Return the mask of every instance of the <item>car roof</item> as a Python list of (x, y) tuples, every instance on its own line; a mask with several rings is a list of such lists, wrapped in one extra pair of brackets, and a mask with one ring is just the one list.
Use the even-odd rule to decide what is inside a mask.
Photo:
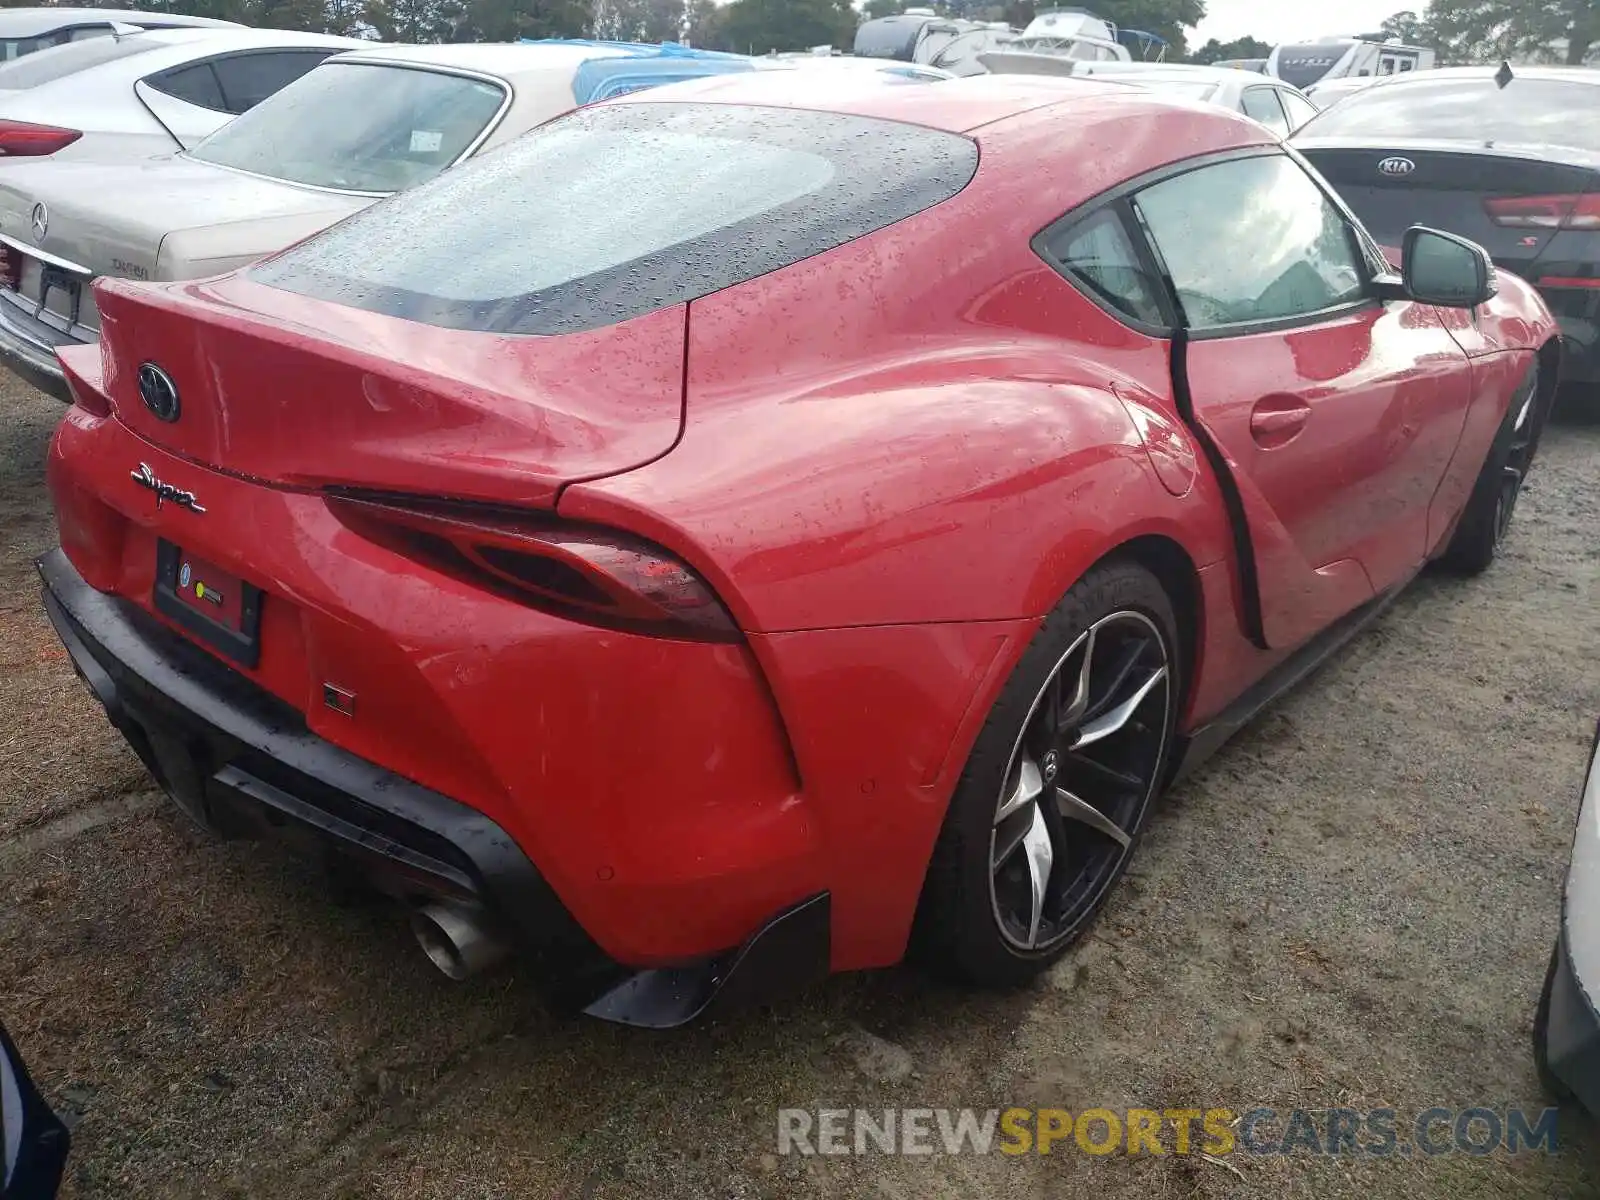
[[(179, 61), (190, 57), (190, 47), (202, 46), (206, 54), (248, 49), (264, 46), (331, 45), (358, 46), (360, 40), (316, 33), (237, 26), (216, 27), (181, 27), (152, 29), (129, 35), (128, 39), (150, 47), (148, 53), (160, 53), (164, 48)], [(116, 59), (101, 65), (109, 67), (128, 59)], [(141, 53), (133, 58), (145, 61), (145, 54)]]
[[(1370, 81), (1388, 87), (1410, 87), (1424, 83), (1455, 80), (1490, 80), (1499, 72), (1501, 66), (1469, 66), (1459, 67), (1434, 68), (1397, 75), (1385, 76)], [(1524, 79), (1576, 82), (1600, 85), (1600, 70), (1593, 67), (1578, 67), (1535, 65), (1511, 65), (1513, 80)]]
[(91, 42), (79, 41), (44, 49), (0, 64), (0, 94), (34, 104), (81, 100), (92, 93), (85, 84), (119, 87), (172, 68), (215, 55), (261, 49), (327, 48), (331, 51), (362, 45), (358, 40), (301, 32), (257, 29), (242, 27), (186, 28), (145, 31), (127, 37), (124, 44), (137, 44), (137, 51), (122, 56), (82, 65), (16, 90), (8, 76), (18, 71), (36, 74), (44, 67), (70, 62), (63, 56), (76, 54)]
[(36, 36), (80, 24), (120, 22), (144, 27), (203, 28), (244, 28), (240, 23), (209, 18), (188, 16), (174, 13), (158, 13), (135, 10), (70, 7), (32, 7), (0, 9), (0, 37), (17, 38)]
[(985, 125), (1056, 104), (1141, 93), (1113, 80), (1017, 74), (969, 76), (922, 86), (887, 86), (870, 72), (817, 72), (773, 70), (714, 76), (621, 96), (605, 103), (647, 103), (696, 102), (805, 109), (893, 120), (965, 134)]
[(360, 61), (443, 67), (480, 72), (510, 79), (520, 75), (558, 70), (570, 73), (586, 62), (599, 58), (629, 57), (637, 53), (627, 47), (602, 43), (580, 44), (557, 42), (514, 42), (432, 45), (398, 45), (377, 44), (339, 54), (334, 61)]
[(1094, 75), (1146, 77), (1181, 80), (1189, 79), (1219, 83), (1233, 81), (1258, 85), (1293, 87), (1283, 80), (1252, 71), (1198, 64), (1085, 62), (1078, 67), (1078, 72), (1086, 76)]

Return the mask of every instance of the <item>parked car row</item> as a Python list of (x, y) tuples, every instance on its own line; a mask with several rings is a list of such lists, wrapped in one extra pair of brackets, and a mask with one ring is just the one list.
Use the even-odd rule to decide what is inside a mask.
[[(802, 56), (772, 59), (590, 42), (414, 47), (276, 42), (249, 52), (317, 58), (189, 142), (150, 106), (174, 146), (130, 159), (112, 144), (0, 163), (0, 352), (69, 401), (47, 461), (62, 546), (39, 561), (46, 612), (89, 690), (177, 804), (219, 833), (298, 832), (349, 858), (406, 907), (427, 957), (456, 979), (531, 949), (563, 1002), (605, 1018), (656, 1027), (915, 950), (942, 970), (984, 985), (1013, 986), (1049, 967), (1089, 927), (1131, 859), (1158, 793), (1368, 623), (1430, 562), (1468, 574), (1489, 568), (1507, 534), (1561, 376), (1594, 370), (1594, 163), (1561, 117), (1594, 83), (1559, 72), (1435, 71), (1359, 91), (1324, 113), (1259, 73), (1130, 66), (951, 79), (926, 67)], [(1569, 1082), (1595, 1054), (1581, 983), (1591, 940), (1569, 910), (1538, 1035), (1552, 1077)], [(115, 35), (100, 69), (181, 46), (196, 57), (119, 76), (145, 102), (189, 69), (234, 95), (228, 32)], [(61, 62), (73, 44), (0, 69)]]

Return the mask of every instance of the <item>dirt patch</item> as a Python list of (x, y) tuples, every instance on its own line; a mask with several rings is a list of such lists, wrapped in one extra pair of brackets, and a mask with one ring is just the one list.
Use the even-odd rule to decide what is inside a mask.
[(334, 903), (317, 872), (270, 848), (208, 841), (164, 803), (77, 684), (40, 614), (29, 561), (52, 540), (41, 463), (55, 404), (11, 383), (0, 398), (0, 963), (0, 1010), (52, 1102), (76, 1124), (68, 1196), (545, 1197), (930, 1197), (1008, 1194), (1126, 1197), (1572, 1197), (1600, 1188), (1591, 1130), (1569, 1119), (1557, 1156), (1392, 1158), (1041, 1156), (778, 1158), (778, 1108), (944, 1106), (1391, 1108), (1543, 1106), (1528, 1052), (1531, 1015), (1553, 935), (1584, 756), (1600, 704), (1600, 544), (1593, 531), (1600, 476), (1600, 424), (1567, 423), (1551, 429), (1504, 560), (1477, 582), (1425, 578), (1379, 623), (1165, 802), (1131, 874), (1094, 935), (1033, 991), (1004, 998), (949, 990), (905, 970), (838, 979), (780, 1008), (665, 1037), (550, 1016), (514, 969), (462, 987), (430, 973), (392, 911)]

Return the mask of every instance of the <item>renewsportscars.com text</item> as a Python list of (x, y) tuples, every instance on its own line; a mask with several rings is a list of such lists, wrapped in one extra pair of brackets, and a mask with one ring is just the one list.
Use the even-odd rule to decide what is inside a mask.
[(904, 1108), (899, 1109), (787, 1108), (778, 1110), (777, 1150), (780, 1155), (921, 1155), (1082, 1153), (1092, 1155), (1293, 1155), (1395, 1157), (1534, 1152), (1553, 1153), (1557, 1150), (1557, 1109), (1433, 1107), (1408, 1115), (1391, 1108), (1276, 1109), (1263, 1107), (1240, 1110), (1224, 1107), (1092, 1109), (1023, 1108), (992, 1109)]

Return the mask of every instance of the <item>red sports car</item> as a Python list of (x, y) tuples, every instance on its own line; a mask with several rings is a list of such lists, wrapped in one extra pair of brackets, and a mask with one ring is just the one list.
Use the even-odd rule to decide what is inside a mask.
[(157, 778), (194, 815), (225, 834), (276, 827), (342, 852), (411, 908), (424, 948), (457, 977), (520, 945), (566, 1001), (613, 1019), (663, 1026), (832, 971), (894, 964), (912, 945), (936, 966), (987, 985), (1023, 982), (1056, 959), (1097, 913), (1133, 852), (1159, 790), (1351, 634), (1432, 559), (1475, 571), (1491, 560), (1535, 451), (1559, 365), (1556, 326), (1535, 293), (1453, 235), (1411, 229), (1399, 274), (1332, 191), (1269, 131), (1242, 116), (1097, 83), (1004, 76), (903, 88), (775, 73), (649, 92), (581, 111), (250, 268), (203, 283), (97, 283), (102, 344), (62, 355), (75, 399), (48, 455), (62, 548), (40, 560), (48, 612), (81, 673)]

